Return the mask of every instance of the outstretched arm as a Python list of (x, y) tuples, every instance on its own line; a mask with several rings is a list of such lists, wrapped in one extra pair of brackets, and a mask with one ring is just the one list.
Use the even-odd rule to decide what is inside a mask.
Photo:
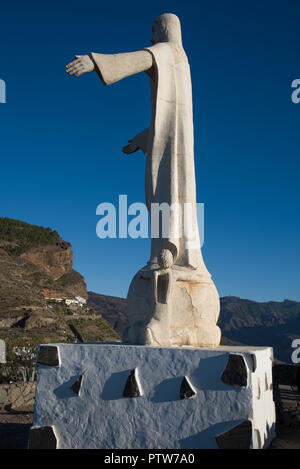
[(79, 76), (85, 73), (96, 71), (103, 84), (107, 85), (118, 81), (128, 76), (145, 71), (148, 71), (153, 65), (153, 59), (151, 53), (146, 50), (141, 50), (136, 52), (116, 54), (105, 54), (91, 53), (90, 55), (76, 56), (76, 60), (68, 64), (66, 68), (67, 73), (73, 76)]
[[(81, 56), (77, 55), (75, 60), (67, 65), (66, 70), (69, 75), (76, 77), (89, 72), (96, 71), (103, 84), (106, 85), (116, 82), (128, 76), (145, 71), (148, 72), (153, 68), (153, 58), (151, 53), (147, 50), (141, 50), (136, 52), (117, 54), (103, 54), (93, 53)], [(126, 154), (130, 154), (135, 152), (140, 149), (147, 155), (148, 129), (147, 129), (137, 135), (131, 140), (129, 140), (129, 144), (123, 147), (122, 151)]]
[(128, 76), (149, 70), (153, 65), (153, 59), (151, 53), (145, 50), (135, 52), (115, 54), (105, 54), (91, 53), (90, 56), (94, 63), (97, 74), (104, 84), (107, 85), (114, 83)]

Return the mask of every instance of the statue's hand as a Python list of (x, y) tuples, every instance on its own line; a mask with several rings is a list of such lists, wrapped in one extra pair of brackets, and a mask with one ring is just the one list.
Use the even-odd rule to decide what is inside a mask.
[(88, 55), (76, 55), (76, 60), (73, 61), (66, 66), (66, 71), (69, 75), (74, 76), (79, 76), (85, 73), (92, 72), (95, 68), (94, 63)]
[(135, 144), (133, 140), (129, 140), (129, 145), (127, 145), (122, 148), (122, 152), (126, 154), (130, 154), (135, 152), (139, 150), (139, 146), (136, 144)]

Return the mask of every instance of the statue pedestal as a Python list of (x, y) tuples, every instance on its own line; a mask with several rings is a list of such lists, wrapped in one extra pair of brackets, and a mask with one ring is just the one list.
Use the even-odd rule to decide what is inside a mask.
[(29, 448), (80, 448), (135, 449), (260, 448), (267, 447), (275, 436), (275, 411), (272, 388), (272, 349), (268, 347), (234, 347), (198, 348), (189, 346), (164, 348), (158, 347), (126, 345), (119, 343), (62, 344), (40, 345), (37, 358), (37, 382), (33, 426), (30, 431)]
[(210, 275), (202, 275), (200, 270), (192, 270), (178, 266), (165, 269), (147, 267), (140, 270), (134, 277), (130, 285), (126, 302), (126, 316), (128, 320), (128, 326), (125, 330), (122, 337), (123, 343), (165, 347), (176, 346), (215, 347), (220, 344), (221, 336), (220, 328), (216, 324), (218, 320), (220, 309), (220, 303), (218, 293)]

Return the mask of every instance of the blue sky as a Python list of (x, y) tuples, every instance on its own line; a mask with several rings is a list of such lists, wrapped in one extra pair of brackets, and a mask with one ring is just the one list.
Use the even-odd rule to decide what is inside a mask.
[(189, 1), (113, 2), (50, 1), (8, 2), (0, 7), (0, 76), (7, 84), (7, 104), (0, 104), (0, 152), (1, 158), (0, 215), (56, 229), (64, 239), (73, 243), (74, 267), (84, 275), (89, 289), (101, 293), (125, 297), (132, 277), (148, 260), (150, 249), (149, 240), (113, 239), (99, 240), (96, 235), (96, 206), (103, 201), (117, 203), (119, 194), (128, 194), (128, 203), (144, 201), (144, 155), (140, 152), (127, 156), (120, 151), (128, 139), (148, 126), (150, 115), (149, 83), (146, 74), (135, 75), (108, 87), (103, 86), (94, 73), (75, 78), (65, 74), (65, 66), (77, 54), (93, 52), (112, 53), (134, 51), (149, 45), (153, 19), (164, 12), (177, 13), (182, 23), (183, 43), (191, 65), (193, 91), (197, 200), (205, 204), (205, 239), (203, 257), (221, 296), (234, 295), (259, 301), (291, 299), (300, 300), (299, 280), (300, 250), (299, 188), (300, 104), (291, 103), (292, 81), (300, 76), (299, 32), (300, 5), (297, 0), (238, 1), (232, 0)]

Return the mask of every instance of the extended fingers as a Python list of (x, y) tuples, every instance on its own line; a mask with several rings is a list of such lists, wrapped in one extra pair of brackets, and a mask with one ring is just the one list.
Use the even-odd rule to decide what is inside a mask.
[(67, 70), (68, 68), (72, 68), (73, 66), (77, 64), (79, 59), (77, 59), (73, 61), (66, 65)]
[(77, 58), (73, 61), (68, 64), (67, 64), (66, 68), (71, 68), (75, 66), (84, 64), (84, 61), (83, 56)]
[(82, 73), (84, 72), (79, 68), (75, 67), (71, 69), (67, 69), (66, 71), (69, 75), (74, 76), (78, 76)]
[(81, 58), (77, 59), (68, 64), (67, 65), (66, 67), (67, 71), (70, 70), (74, 69), (72, 68), (77, 68), (83, 65), (83, 63), (81, 59), (79, 59)]
[(68, 74), (77, 76), (82, 73), (83, 73), (85, 69), (84, 65), (80, 59), (77, 60), (72, 62), (66, 66), (66, 71)]

